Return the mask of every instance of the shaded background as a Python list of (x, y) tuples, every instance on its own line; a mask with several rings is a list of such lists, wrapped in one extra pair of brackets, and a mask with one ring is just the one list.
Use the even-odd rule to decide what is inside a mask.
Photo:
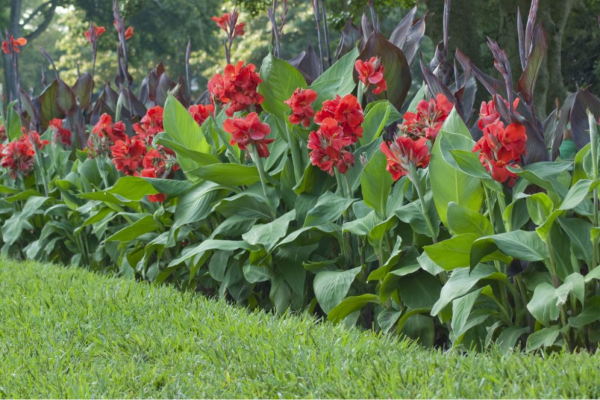
[[(271, 35), (265, 7), (271, 1), (259, 0), (120, 0), (120, 6), (127, 26), (133, 26), (136, 34), (127, 42), (131, 71), (136, 85), (161, 60), (172, 78), (185, 74), (185, 50), (188, 38), (192, 45), (191, 65), (192, 91), (197, 95), (204, 91), (209, 78), (224, 67), (223, 34), (209, 18), (239, 5), (241, 12), (240, 20), (246, 22), (246, 34), (242, 40), (236, 39), (232, 59), (258, 63), (269, 51)], [(111, 0), (0, 0), (0, 27), (18, 37), (23, 36), (29, 40), (20, 59), (21, 86), (26, 90), (37, 94), (42, 88), (42, 74), (51, 74), (49, 64), (39, 51), (40, 46), (46, 49), (55, 61), (63, 79), (71, 85), (76, 81), (77, 70), (86, 71), (91, 67), (91, 49), (83, 34), (91, 21), (108, 29), (100, 39), (96, 76), (96, 87), (113, 79), (116, 71), (116, 55), (117, 37), (113, 25)], [(577, 86), (591, 86), (592, 92), (599, 93), (600, 71), (598, 60), (600, 49), (598, 18), (600, 0), (541, 0), (538, 16), (548, 34), (549, 48), (536, 89), (536, 101), (541, 117), (554, 107), (556, 99), (563, 100), (568, 91), (574, 91)], [(486, 36), (498, 41), (508, 54), (515, 78), (520, 76), (516, 23), (517, 7), (521, 8), (525, 20), (531, 0), (452, 0), (450, 24), (450, 49), (460, 48), (484, 71), (496, 76), (492, 57), (485, 43)], [(316, 48), (317, 41), (314, 17), (310, 0), (290, 0), (282, 47), (283, 58), (291, 58), (311, 44)], [(336, 48), (341, 28), (349, 17), (358, 25), (366, 0), (326, 0), (332, 48)], [(435, 43), (441, 41), (443, 0), (426, 0), (419, 3), (419, 14), (430, 11), (425, 38), (421, 48), (425, 61), (431, 59)], [(415, 2), (410, 0), (374, 0), (383, 33), (387, 36)], [(415, 87), (421, 83), (416, 62), (412, 71)], [(1, 77), (6, 81), (3, 63)]]

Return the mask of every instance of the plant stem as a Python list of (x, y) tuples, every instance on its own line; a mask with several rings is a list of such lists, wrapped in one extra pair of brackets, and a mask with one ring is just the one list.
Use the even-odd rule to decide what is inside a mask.
[(362, 106), (362, 102), (364, 94), (365, 88), (365, 87), (362, 81), (359, 81), (357, 91), (357, 100), (358, 104)]
[(270, 208), (273, 219), (275, 219), (276, 215), (274, 211), (268, 196), (267, 186), (266, 184), (267, 180), (262, 161), (258, 153), (257, 147), (251, 144), (251, 155), (255, 164), (256, 164), (258, 170), (263, 192), (266, 201)]
[(415, 166), (411, 161), (409, 169), (409, 178), (413, 184), (417, 192), (420, 201), (421, 209), (422, 213), (427, 225), (431, 235), (433, 243), (437, 243), (437, 236), (434, 229), (433, 225), (431, 221), (425, 205), (425, 200), (422, 191), (418, 174)]
[(298, 141), (293, 131), (293, 126), (290, 131), (287, 121), (285, 121), (285, 127), (289, 144), (290, 144), (290, 150), (292, 158), (294, 169), (294, 174), (296, 179), (296, 183), (300, 182), (302, 178), (303, 173), (302, 164), (299, 151)]

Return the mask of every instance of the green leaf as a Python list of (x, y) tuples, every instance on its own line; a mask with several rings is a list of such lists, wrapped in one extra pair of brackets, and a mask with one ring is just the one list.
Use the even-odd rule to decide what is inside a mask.
[(431, 315), (436, 316), (449, 304), (455, 299), (469, 292), (479, 281), (485, 279), (506, 280), (506, 274), (498, 273), (493, 266), (485, 264), (479, 264), (471, 271), (467, 268), (457, 269), (452, 272), (448, 281), (442, 289), (439, 299), (432, 308)]
[(172, 229), (175, 230), (182, 226), (196, 222), (205, 218), (210, 214), (213, 204), (221, 198), (227, 192), (222, 190), (221, 186), (212, 182), (203, 182), (195, 186), (180, 199), (175, 210), (174, 221)]
[(560, 330), (559, 326), (550, 326), (552, 327), (542, 329), (532, 334), (528, 337), (526, 347), (526, 351), (529, 352), (536, 350), (543, 347), (549, 347), (553, 345), (560, 334)]
[(398, 290), (402, 302), (412, 309), (431, 308), (439, 298), (441, 287), (439, 279), (425, 271), (421, 270), (407, 276), (402, 277), (398, 283)]
[(467, 321), (473, 307), (481, 292), (481, 288), (479, 290), (472, 292), (453, 301), (453, 316), (451, 324), (454, 336), (459, 337), (465, 333), (467, 329), (466, 330)]
[(328, 314), (328, 320), (336, 323), (340, 321), (350, 314), (361, 309), (365, 306), (370, 303), (379, 303), (379, 297), (373, 294), (364, 294), (360, 296), (352, 296), (345, 299), (339, 304), (332, 309)]
[(573, 247), (575, 256), (579, 259), (585, 261), (588, 265), (592, 265), (592, 253), (591, 238), (592, 224), (581, 219), (575, 218), (559, 218), (558, 221), (560, 225), (570, 238)]
[(529, 215), (534, 223), (538, 226), (543, 224), (550, 216), (554, 210), (554, 206), (551, 200), (546, 193), (538, 193), (526, 197), (526, 202)]
[(333, 99), (337, 95), (342, 97), (352, 92), (356, 86), (353, 76), (355, 62), (359, 54), (358, 47), (354, 49), (342, 57), (337, 62), (314, 81), (310, 88), (315, 91), (319, 96), (313, 106), (315, 110), (322, 108), (322, 105), (325, 100)]
[(189, 172), (189, 174), (196, 176), (202, 179), (214, 182), (226, 186), (237, 186), (248, 185), (248, 186), (260, 181), (260, 176), (256, 166), (243, 165), (230, 163), (218, 163), (199, 167)]
[(502, 331), (498, 338), (496, 342), (497, 346), (505, 353), (514, 348), (519, 337), (530, 331), (528, 327), (510, 326)]
[(169, 95), (164, 106), (164, 130), (173, 141), (190, 150), (198, 152), (212, 154), (212, 149), (203, 134), (201, 129), (189, 112), (175, 97)]
[(486, 171), (479, 158), (477, 154), (472, 151), (464, 150), (449, 150), (455, 161), (460, 170), (465, 173), (469, 175), (480, 179), (487, 180), (491, 180), (491, 175)]
[(490, 222), (481, 213), (462, 207), (452, 201), (448, 206), (447, 215), (447, 221), (449, 229), (456, 235), (472, 233), (482, 236), (492, 235), (494, 232)]
[(579, 315), (569, 318), (568, 323), (572, 326), (576, 328), (580, 328), (590, 324), (600, 319), (600, 296), (593, 296), (587, 303), (583, 310)]
[(360, 140), (361, 147), (372, 142), (380, 136), (383, 129), (393, 121), (395, 121), (401, 118), (401, 116), (394, 106), (390, 104), (388, 100), (380, 100), (368, 104), (365, 110), (365, 115), (363, 125), (363, 136)]
[[(471, 261), (471, 249), (473, 245), (481, 236), (476, 233), (465, 233), (429, 246), (424, 246), (424, 250), (429, 258), (435, 263), (445, 270), (449, 271), (457, 268), (468, 267)], [(483, 257), (482, 261), (499, 260), (508, 263), (511, 261), (510, 257), (505, 256), (499, 252), (495, 251), (488, 254)]]
[(299, 71), (286, 61), (277, 58), (270, 54), (263, 60), (260, 70), (260, 76), (263, 82), (258, 86), (258, 92), (264, 96), (264, 101), (261, 105), (267, 112), (283, 119), (286, 119), (290, 112), (289, 107), (283, 103), (289, 99), (297, 88), (306, 88), (306, 82), (302, 75)]
[(246, 233), (242, 235), (242, 238), (251, 245), (263, 245), (267, 251), (271, 250), (279, 240), (287, 234), (289, 223), (295, 220), (296, 215), (296, 211), (294, 210), (289, 212), (271, 222), (266, 224), (258, 224), (254, 226)]
[(124, 228), (107, 238), (105, 242), (115, 241), (124, 242), (128, 242), (136, 239), (140, 236), (147, 233), (155, 231), (159, 225), (151, 215), (147, 215), (130, 225)]
[(377, 316), (377, 322), (383, 334), (387, 334), (394, 326), (400, 317), (402, 313), (401, 311), (397, 311), (386, 309), (382, 310)]
[(545, 244), (540, 238), (536, 232), (531, 232), (519, 230), (480, 238), (474, 242), (471, 250), (470, 263), (472, 269), (486, 256), (499, 249), (506, 254), (517, 259), (525, 261), (541, 261), (548, 258), (548, 252)]
[(447, 118), (442, 126), (441, 131), (442, 131), (454, 134), (458, 134), (466, 137), (472, 140), (470, 131), (464, 122), (455, 108), (453, 108), (451, 112)]
[(159, 192), (174, 197), (178, 197), (182, 196), (188, 192), (193, 186), (192, 182), (188, 180), (176, 180), (172, 179), (152, 178), (143, 178), (148, 182)]
[(391, 192), (392, 185), (394, 181), (390, 174), (386, 170), (387, 161), (385, 155), (378, 151), (367, 164), (361, 177), (361, 186), (364, 202), (378, 213), (381, 218), (386, 217), (386, 208), (388, 197)]
[(15, 100), (8, 105), (7, 110), (8, 114), (6, 118), (7, 126), (5, 127), (7, 130), (7, 134), (9, 141), (14, 141), (19, 139), (22, 135), (22, 129), (21, 131), (22, 125), (21, 120), (18, 113), (16, 112), (15, 107), (17, 101)]
[(272, 219), (271, 209), (262, 196), (247, 191), (224, 199), (214, 208), (220, 213), (228, 218), (234, 215), (241, 217), (247, 218), (268, 219)]
[[(478, 178), (473, 177), (466, 174), (453, 167), (448, 161), (450, 158), (454, 160), (450, 154), (447, 159), (443, 157), (442, 148), (442, 144), (447, 142), (449, 149), (472, 151), (474, 143), (470, 137), (466, 137), (461, 133), (453, 133), (441, 131), (438, 136), (433, 148), (429, 170), (430, 181), (433, 194), (433, 199), (441, 220), (446, 226), (447, 222), (447, 215), (448, 203), (453, 202), (470, 210), (478, 212), (483, 202), (484, 196), (483, 188)], [(453, 111), (455, 120), (461, 118)], [(457, 120), (456, 124), (460, 124)]]
[(251, 250), (251, 246), (244, 241), (218, 240), (205, 240), (197, 245), (188, 247), (185, 252), (176, 259), (170, 262), (168, 266), (171, 267), (176, 266), (195, 256), (200, 255), (207, 251), (213, 250), (232, 251), (240, 249)]
[(362, 267), (358, 267), (345, 271), (338, 270), (334, 271), (321, 271), (315, 276), (313, 284), (313, 289), (317, 300), (323, 311), (327, 314), (345, 298), (352, 283), (356, 277), (361, 272)]
[(578, 206), (586, 197), (591, 190), (598, 186), (599, 181), (594, 181), (583, 179), (575, 183), (570, 189), (560, 207), (561, 210), (569, 210), (574, 208)]
[(304, 225), (304, 227), (317, 226), (336, 221), (348, 208), (352, 203), (356, 201), (355, 199), (348, 199), (335, 194), (331, 192), (327, 192), (320, 196), (315, 207), (308, 212)]

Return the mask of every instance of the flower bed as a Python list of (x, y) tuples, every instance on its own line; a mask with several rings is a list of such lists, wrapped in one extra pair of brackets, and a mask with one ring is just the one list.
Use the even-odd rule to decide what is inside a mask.
[[(57, 77), (36, 99), (23, 95), (8, 105), (3, 118), (6, 139), (1, 151), (3, 174), (1, 209), (3, 253), (16, 257), (76, 264), (156, 282), (172, 282), (184, 288), (281, 313), (304, 310), (330, 320), (405, 335), (427, 346), (484, 348), (497, 341), (506, 350), (520, 345), (528, 350), (559, 347), (596, 349), (600, 305), (597, 292), (599, 265), (598, 166), (597, 118), (600, 114), (600, 101), (586, 90), (577, 91), (543, 122), (536, 117), (533, 95), (537, 73), (545, 52), (546, 34), (530, 13), (525, 38), (520, 36), (523, 70), (515, 93), (510, 66), (504, 53), (493, 40), (488, 43), (503, 81), (485, 75), (458, 49), (455, 56), (462, 70), (448, 68), (447, 50), (441, 42), (431, 69), (420, 61), (425, 84), (409, 105), (404, 106), (411, 81), (410, 68), (424, 30), (425, 18), (413, 21), (415, 9), (398, 26), (389, 40), (367, 24), (358, 35), (363, 38), (358, 46), (344, 34), (334, 64), (327, 70), (321, 60), (287, 62), (270, 53), (259, 68), (242, 61), (227, 64), (222, 74), (215, 74), (198, 104), (191, 104), (184, 79), (174, 83), (159, 64), (141, 84), (136, 97), (127, 71), (126, 40), (133, 34), (115, 12), (120, 49), (116, 91), (107, 83), (95, 103), (91, 101), (93, 71), (83, 74), (72, 87)], [(230, 59), (235, 37), (245, 33), (235, 11), (214, 20), (227, 33), (226, 54)], [(561, 160), (557, 155), (568, 123), (578, 152), (573, 161)], [(482, 102), (479, 113), (472, 111), (478, 82), (489, 91), (489, 102)], [(7, 41), (2, 48), (17, 63), (22, 40)], [(94, 50), (103, 30), (92, 26), (87, 36)]]

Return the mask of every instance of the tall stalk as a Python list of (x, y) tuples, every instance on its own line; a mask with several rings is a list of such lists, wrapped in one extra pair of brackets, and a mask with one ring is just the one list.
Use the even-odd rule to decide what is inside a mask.
[(409, 168), (409, 178), (413, 184), (417, 192), (420, 201), (422, 213), (427, 225), (433, 241), (433, 243), (437, 243), (437, 236), (434, 228), (428, 213), (425, 203), (424, 194), (423, 194), (418, 173), (414, 163), (411, 162)]

